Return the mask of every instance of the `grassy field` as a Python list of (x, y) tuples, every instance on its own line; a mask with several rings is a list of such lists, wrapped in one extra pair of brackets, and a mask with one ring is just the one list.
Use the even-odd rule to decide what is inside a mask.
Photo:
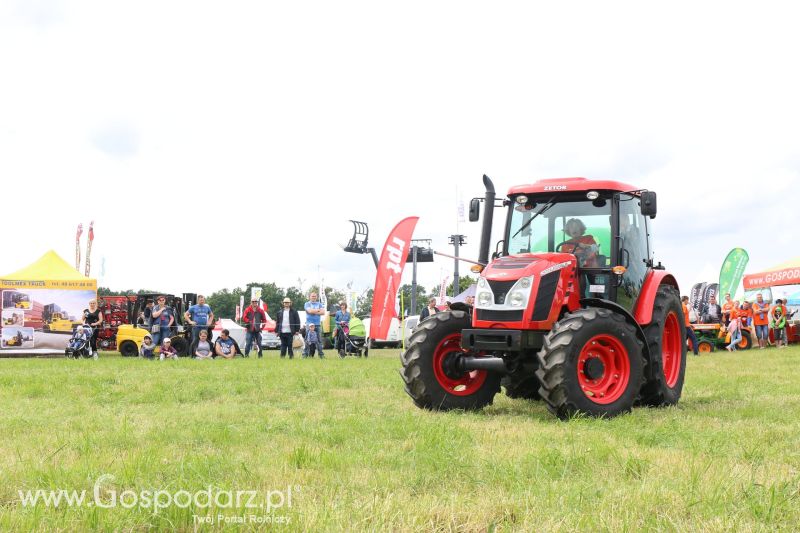
[[(271, 519), (273, 528), (289, 531), (365, 530), (392, 531), (695, 531), (796, 531), (800, 526), (800, 347), (783, 350), (751, 351), (689, 359), (683, 399), (676, 409), (640, 409), (616, 419), (558, 421), (540, 404), (497, 396), (494, 405), (478, 413), (433, 413), (416, 409), (402, 390), (397, 350), (374, 351), (369, 359), (279, 360), (273, 351), (264, 360), (148, 362), (103, 353), (100, 361), (38, 360), (0, 360), (0, 531), (161, 530), (259, 530)], [(90, 499), (96, 484), (104, 506), (118, 498), (116, 507), (23, 505), (18, 491), (41, 489), (86, 490)], [(257, 502), (268, 501), (270, 509), (228, 506), (226, 491), (257, 491)], [(207, 509), (203, 495), (190, 507), (177, 491), (205, 492), (210, 487), (221, 506)], [(158, 511), (142, 502), (156, 490), (182, 500)], [(247, 523), (233, 525), (238, 516)]]

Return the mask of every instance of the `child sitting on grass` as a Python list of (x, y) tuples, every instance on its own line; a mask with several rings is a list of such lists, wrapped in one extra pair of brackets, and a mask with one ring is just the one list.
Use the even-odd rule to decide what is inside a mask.
[(175, 348), (171, 346), (171, 338), (165, 338), (162, 344), (160, 354), (160, 360), (162, 361), (166, 359), (178, 359), (178, 354)]
[(140, 357), (147, 359), (154, 359), (154, 355), (156, 347), (152, 340), (151, 334), (146, 334), (143, 339), (143, 342), (141, 346), (139, 351)]

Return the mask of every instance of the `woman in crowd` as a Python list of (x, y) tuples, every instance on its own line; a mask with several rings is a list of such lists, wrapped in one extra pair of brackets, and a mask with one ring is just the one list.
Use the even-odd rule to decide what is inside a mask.
[(190, 349), (192, 356), (199, 360), (213, 359), (214, 351), (208, 339), (208, 333), (206, 329), (200, 329), (198, 339), (193, 342)]
[(727, 327), (728, 332), (730, 335), (730, 344), (725, 347), (729, 351), (736, 351), (736, 347), (742, 339), (741, 326), (741, 318), (734, 314), (731, 314), (731, 318)]
[(102, 311), (98, 307), (96, 299), (89, 300), (89, 307), (83, 311), (83, 324), (91, 327), (92, 334), (90, 338), (90, 344), (93, 356), (97, 357), (97, 341), (99, 330), (104, 320)]

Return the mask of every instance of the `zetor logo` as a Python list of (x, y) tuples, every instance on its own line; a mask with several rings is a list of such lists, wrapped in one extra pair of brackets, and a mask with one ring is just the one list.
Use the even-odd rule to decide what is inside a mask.
[(552, 185), (550, 186), (544, 186), (544, 191), (552, 191), (567, 190), (567, 186), (565, 185)]

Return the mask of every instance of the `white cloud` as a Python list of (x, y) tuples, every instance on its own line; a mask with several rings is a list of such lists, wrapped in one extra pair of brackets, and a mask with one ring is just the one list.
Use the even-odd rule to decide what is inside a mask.
[[(0, 67), (5, 75), (0, 91), (0, 171), (5, 187), (1, 207), (6, 225), (20, 231), (14, 253), (0, 256), (0, 273), (16, 270), (51, 247), (71, 260), (76, 223), (96, 220), (95, 273), (106, 257), (106, 286), (209, 291), (261, 279), (287, 285), (317, 278), (318, 266), (329, 285), (371, 286), (375, 270), (368, 256), (345, 255), (337, 245), (349, 238), (348, 218), (370, 222), (371, 244), (379, 249), (392, 226), (406, 215), (421, 216), (415, 236), (433, 238), (435, 248), (451, 252), (446, 237), (456, 232), (456, 200), (482, 194), (481, 174), (490, 174), (501, 194), (511, 185), (559, 175), (613, 178), (660, 192), (655, 234), (658, 256), (685, 286), (714, 274), (729, 249), (738, 245), (750, 251), (752, 269), (761, 269), (798, 255), (797, 216), (793, 197), (798, 185), (800, 104), (795, 60), (797, 8), (791, 3), (750, 6), (673, 3), (664, 7), (639, 2), (558, 4), (451, 2), (409, 2), (393, 5), (370, 2), (136, 2), (18, 2), (0, 11)], [(420, 280), (427, 288), (439, 282), (442, 268), (453, 269), (450, 259), (419, 267)], [(469, 242), (462, 254), (475, 257), (480, 225), (461, 224)]]

